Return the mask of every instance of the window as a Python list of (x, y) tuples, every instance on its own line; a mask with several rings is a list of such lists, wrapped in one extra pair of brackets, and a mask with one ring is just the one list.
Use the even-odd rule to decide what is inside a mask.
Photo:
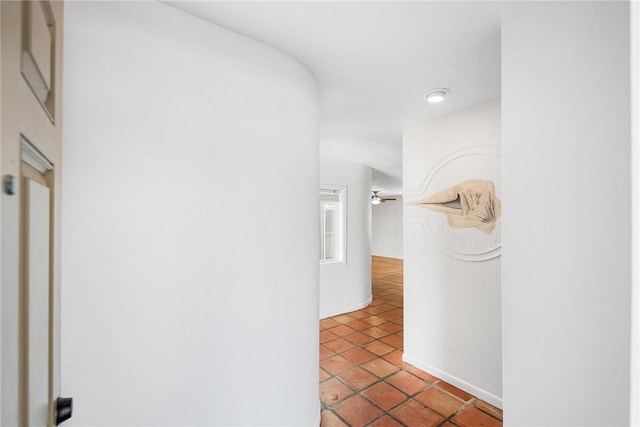
[(320, 190), (320, 263), (339, 262), (344, 262), (345, 246), (345, 219), (346, 189), (337, 187), (322, 187)]

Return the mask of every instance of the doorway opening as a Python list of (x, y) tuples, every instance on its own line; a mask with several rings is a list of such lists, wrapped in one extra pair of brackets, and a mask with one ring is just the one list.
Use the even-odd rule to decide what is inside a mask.
[(372, 283), (373, 299), (370, 305), (359, 310), (327, 318), (320, 321), (320, 392), (322, 404), (322, 426), (383, 425), (438, 425), (448, 420), (460, 425), (502, 425), (502, 411), (497, 408), (446, 382), (402, 361), (403, 339), (403, 261), (399, 259), (372, 256)]

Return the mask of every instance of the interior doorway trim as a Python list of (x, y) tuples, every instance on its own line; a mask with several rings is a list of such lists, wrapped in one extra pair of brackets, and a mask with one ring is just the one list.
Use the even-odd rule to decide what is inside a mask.
[(43, 175), (54, 169), (54, 164), (43, 154), (23, 135), (21, 135), (21, 157), (23, 161)]

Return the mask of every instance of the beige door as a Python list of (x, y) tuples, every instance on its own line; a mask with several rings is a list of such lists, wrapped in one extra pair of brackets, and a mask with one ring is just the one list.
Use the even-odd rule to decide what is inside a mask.
[(0, 251), (0, 351), (0, 426), (48, 426), (56, 424), (57, 406), (56, 401), (59, 394), (60, 315), (59, 310), (59, 283), (60, 165), (62, 133), (61, 102), (62, 2), (40, 1), (0, 1), (1, 59), (1, 128), (0, 165), (2, 176), (2, 194), (0, 200), (0, 220), (2, 232)]
[(52, 168), (47, 168), (39, 171), (23, 160), (22, 189), (21, 193), (22, 203), (22, 234), (21, 239), (22, 249), (22, 275), (21, 303), (23, 314), (22, 319), (22, 374), (23, 400), (26, 404), (24, 416), (25, 425), (42, 427), (49, 425), (52, 398), (50, 388), (52, 381), (52, 372), (50, 364), (52, 347), (51, 290), (51, 191), (49, 187)]

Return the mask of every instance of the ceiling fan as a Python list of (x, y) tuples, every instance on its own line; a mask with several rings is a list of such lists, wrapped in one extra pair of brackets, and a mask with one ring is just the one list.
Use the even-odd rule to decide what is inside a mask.
[(377, 205), (383, 202), (396, 200), (396, 198), (383, 198), (378, 195), (378, 191), (372, 191), (371, 202), (373, 205)]

